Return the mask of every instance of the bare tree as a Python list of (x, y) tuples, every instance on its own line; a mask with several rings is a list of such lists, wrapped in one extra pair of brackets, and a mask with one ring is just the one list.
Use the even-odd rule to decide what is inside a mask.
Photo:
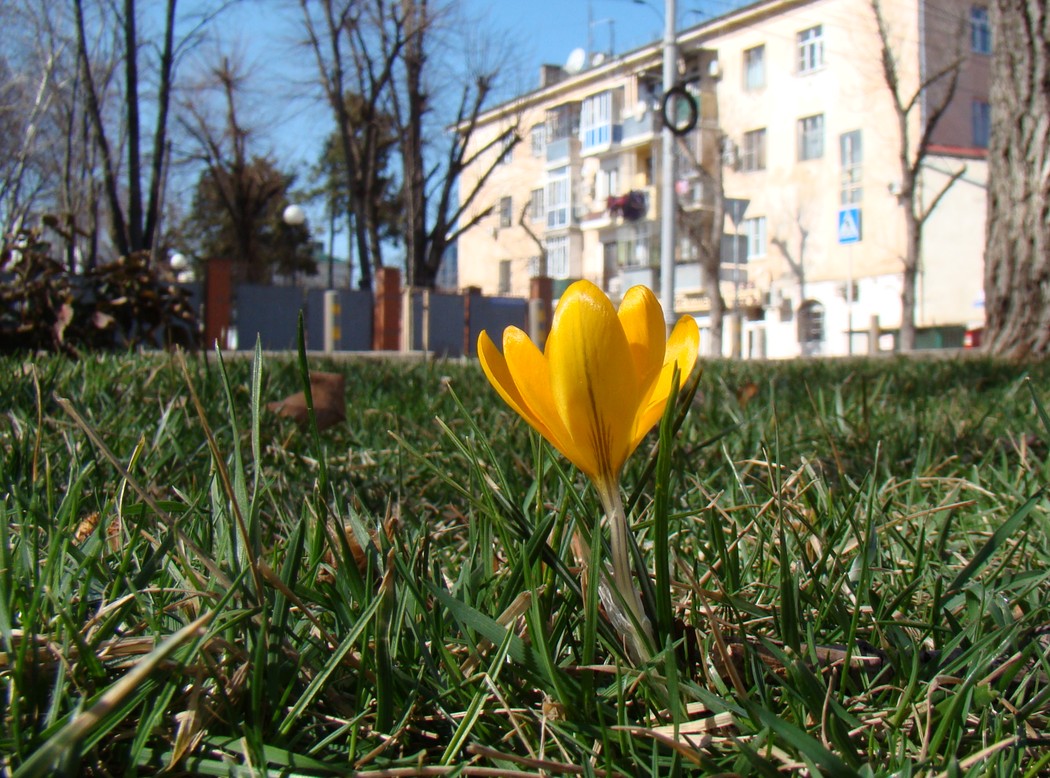
[[(725, 231), (725, 198), (723, 182), (723, 163), (722, 148), (726, 138), (717, 127), (717, 117), (711, 117), (711, 127), (697, 129), (701, 149), (706, 140), (716, 151), (708, 155), (709, 161), (705, 164), (683, 138), (678, 139), (677, 147), (682, 157), (688, 161), (691, 171), (699, 178), (702, 189), (706, 194), (704, 201), (707, 207), (695, 212), (686, 212), (678, 202), (677, 222), (698, 249), (701, 280), (709, 301), (709, 355), (716, 358), (722, 355), (724, 323), (727, 305), (721, 291), (722, 242)], [(710, 137), (704, 138), (706, 132)]]
[(792, 248), (786, 239), (778, 235), (771, 238), (770, 242), (779, 250), (798, 282), (800, 302), (804, 302), (806, 296), (805, 285), (805, 267), (806, 245), (809, 236), (809, 232), (800, 211), (795, 218), (798, 235), (797, 252)]
[(308, 43), (315, 59), (325, 97), (333, 113), (348, 199), (347, 223), (353, 225), (359, 264), (359, 284), (362, 289), (372, 286), (372, 270), (383, 265), (381, 236), (383, 224), (381, 208), (388, 183), (384, 177), (388, 141), (394, 70), (405, 45), (405, 21), (394, 0), (322, 0), (318, 3), (299, 0)]
[[(426, 142), (426, 121), (433, 105), (427, 81), (434, 68), (430, 63), (430, 40), (434, 37), (438, 19), (430, 13), (427, 0), (401, 0), (402, 17), (405, 21), (405, 44), (401, 59), (399, 99), (394, 106), (400, 133), (402, 150), (407, 282), (411, 285), (433, 287), (446, 250), (465, 232), (475, 226), (491, 211), (491, 207), (475, 208), (479, 195), (503, 154), (510, 153), (522, 138), (516, 121), (503, 133), (471, 149), (479, 118), (494, 90), (499, 66), (479, 67), (463, 82), (452, 122), (453, 131), (442, 153)], [(497, 148), (489, 164), (467, 190), (461, 190), (461, 173)]]
[(990, 93), (992, 121), (989, 155), (989, 202), (985, 268), (985, 348), (992, 352), (1017, 358), (1050, 356), (1050, 89), (1050, 13), (1044, 0), (994, 0), (990, 5), (995, 42)]
[(805, 265), (807, 245), (810, 232), (807, 219), (801, 205), (795, 210), (793, 219), (798, 237), (796, 248), (784, 237), (778, 234), (772, 237), (770, 241), (780, 252), (798, 282), (799, 298), (799, 303), (797, 327), (797, 335), (801, 347), (808, 331), (808, 308), (802, 308), (806, 302), (806, 269)]
[(38, 138), (53, 95), (51, 86), (58, 54), (52, 51), (43, 64), (43, 69), (34, 75), (34, 83), (16, 78), (5, 61), (0, 60), (0, 156), (0, 230), (5, 233), (18, 230), (32, 207), (35, 197), (46, 184), (40, 166)]
[(175, 60), (174, 36), (176, 0), (165, 0), (160, 50), (155, 61), (157, 84), (152, 146), (149, 153), (148, 179), (145, 183), (142, 157), (143, 131), (140, 113), (140, 64), (139, 23), (135, 0), (123, 0), (118, 19), (121, 33), (116, 57), (123, 63), (123, 105), (122, 130), (126, 165), (120, 165), (103, 108), (103, 95), (95, 72), (89, 47), (84, 0), (74, 0), (77, 52), (86, 95), (87, 107), (100, 157), (105, 195), (109, 213), (111, 238), (118, 252), (123, 255), (149, 248), (152, 243), (159, 215), (161, 176), (167, 137), (167, 127)]
[[(70, 271), (93, 266), (97, 248), (99, 184), (100, 172), (86, 119), (83, 84), (76, 41), (75, 23), (71, 5), (56, 5), (45, 0), (28, 0), (4, 11), (0, 24), (5, 30), (6, 53), (16, 76), (0, 88), (0, 123), (6, 114), (13, 120), (0, 130), (0, 212), (0, 226), (9, 230), (38, 218), (50, 229), (46, 239), (56, 259), (61, 254)], [(108, 91), (114, 69), (114, 58), (107, 56), (112, 47), (96, 46), (93, 50), (93, 70), (101, 92)], [(12, 94), (20, 101), (17, 106), (7, 103)]]
[[(922, 252), (923, 229), (926, 221), (951, 187), (967, 171), (964, 167), (953, 173), (938, 192), (925, 204), (920, 194), (920, 179), (932, 136), (955, 95), (963, 59), (961, 53), (949, 59), (946, 64), (929, 74), (921, 74), (917, 89), (909, 94), (906, 90), (902, 70), (882, 8), (881, 0), (871, 0), (881, 45), (881, 60), (884, 79), (890, 92), (897, 121), (900, 142), (898, 156), (900, 183), (898, 199), (903, 209), (906, 235), (901, 296), (901, 322), (899, 348), (904, 351), (911, 351), (915, 345), (916, 286)], [(918, 137), (913, 137), (913, 129), (918, 126)]]
[[(280, 217), (293, 177), (280, 171), (270, 158), (253, 153), (251, 149), (252, 130), (239, 115), (238, 100), (248, 75), (226, 57), (209, 71), (210, 83), (202, 85), (181, 109), (189, 118), (181, 122), (198, 147), (197, 158), (204, 168), (197, 190), (192, 221), (200, 238), (196, 241), (207, 254), (228, 256), (233, 259), (237, 278), (256, 283), (270, 282), (274, 269), (282, 271), (312, 270), (313, 262), (303, 251), (309, 237), (304, 227), (285, 225)], [(209, 88), (217, 89), (221, 98), (222, 125), (217, 127), (211, 118), (219, 111), (204, 97)]]

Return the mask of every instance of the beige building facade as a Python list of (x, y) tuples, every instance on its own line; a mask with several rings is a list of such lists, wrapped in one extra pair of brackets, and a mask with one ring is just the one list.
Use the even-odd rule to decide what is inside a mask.
[[(676, 144), (675, 312), (697, 317), (709, 352), (709, 291), (701, 283), (699, 234), (708, 229), (718, 200), (748, 202), (740, 222), (725, 218), (720, 291), (729, 311), (740, 311), (739, 334), (726, 316), (725, 339), (739, 335), (743, 356), (781, 358), (807, 354), (845, 354), (892, 348), (899, 324), (905, 233), (901, 187), (902, 131), (883, 69), (882, 48), (871, 0), (772, 0), (760, 2), (678, 33), (680, 82), (696, 100), (698, 124)], [(459, 285), (492, 294), (528, 296), (531, 278), (545, 273), (554, 279), (555, 295), (575, 278), (588, 278), (616, 298), (636, 282), (660, 289), (661, 47), (658, 42), (624, 55), (545, 68), (540, 88), (485, 113), (473, 141), (479, 146), (516, 133), (522, 140), (503, 154), (500, 144), (464, 174), (461, 189), (467, 192), (500, 156), (476, 203), (492, 211), (458, 243)], [(963, 329), (981, 320), (990, 36), (986, 6), (959, 0), (882, 0), (881, 7), (905, 102), (918, 93), (920, 83), (959, 64), (955, 93), (926, 147), (916, 197), (923, 208), (938, 200), (926, 222), (917, 290), (918, 345), (931, 347), (961, 344)], [(908, 159), (914, 159), (923, 124), (941, 101), (950, 73), (917, 96), (906, 123)]]

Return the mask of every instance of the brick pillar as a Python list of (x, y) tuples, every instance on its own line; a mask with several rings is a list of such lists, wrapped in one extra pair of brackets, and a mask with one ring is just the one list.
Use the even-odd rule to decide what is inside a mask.
[(473, 306), (473, 301), (477, 300), (481, 295), (481, 288), (474, 286), (464, 289), (464, 317), (463, 354), (467, 356), (476, 356), (476, 348), (477, 338), (479, 334), (474, 331), (472, 316)]
[(530, 278), (530, 294), (528, 311), (529, 317), (529, 331), (530, 337), (539, 349), (543, 350), (549, 333), (552, 315), (553, 283), (552, 278), (545, 276), (538, 276)]
[(397, 268), (384, 267), (376, 270), (373, 316), (373, 350), (382, 351), (397, 351), (400, 346), (401, 303), (400, 272)]
[(230, 328), (233, 299), (232, 268), (232, 260), (225, 258), (213, 258), (204, 263), (205, 272), (204, 289), (204, 349), (213, 350), (217, 340), (221, 349), (226, 347), (227, 333)]

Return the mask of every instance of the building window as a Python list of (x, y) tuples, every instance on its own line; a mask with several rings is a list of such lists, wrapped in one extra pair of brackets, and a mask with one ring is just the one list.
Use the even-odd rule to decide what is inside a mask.
[(542, 124), (537, 124), (530, 129), (530, 143), (532, 156), (536, 158), (540, 158), (544, 156), (546, 143), (546, 127)]
[(565, 279), (570, 277), (569, 248), (569, 236), (547, 238), (546, 243), (548, 274), (553, 279)]
[(766, 221), (766, 217), (745, 218), (742, 223), (744, 235), (747, 237), (747, 260), (758, 259), (766, 256), (767, 250)]
[(510, 293), (511, 289), (511, 260), (500, 260), (499, 265), (498, 290), (497, 293), (501, 295), (506, 295)]
[(578, 131), (578, 103), (567, 103), (548, 110), (546, 116), (546, 142), (549, 143), (570, 138)]
[(799, 161), (818, 159), (822, 157), (824, 152), (824, 118), (823, 114), (806, 117), (798, 120), (798, 157)]
[(802, 74), (809, 73), (822, 67), (824, 63), (824, 47), (822, 29), (822, 25), (818, 25), (799, 32), (797, 36), (798, 50), (798, 64), (797, 73)]
[(862, 168), (862, 157), (861, 134), (860, 129), (845, 133), (840, 136), (841, 169), (841, 205), (847, 205), (861, 202), (862, 194), (861, 172)]
[(512, 226), (513, 220), (512, 199), (510, 196), (500, 197), (499, 206), (499, 224), (500, 228), (508, 228)]
[(618, 261), (621, 266), (628, 267), (637, 267), (652, 266), (657, 258), (651, 249), (648, 224), (643, 223), (634, 226), (625, 234), (621, 238), (617, 245), (618, 249)]
[(991, 124), (990, 107), (988, 102), (975, 99), (972, 103), (972, 137), (974, 146), (981, 148), (988, 148), (990, 139)]
[(530, 197), (530, 208), (529, 206), (530, 218), (534, 221), (539, 221), (543, 219), (545, 215), (544, 204), (544, 190), (540, 188), (532, 191)]
[(547, 228), (554, 229), (569, 225), (570, 199), (569, 168), (563, 167), (550, 171), (547, 187)]
[(798, 316), (798, 330), (799, 340), (803, 343), (814, 344), (824, 341), (824, 306), (816, 300), (807, 300), (799, 307)]
[(501, 152), (497, 164), (502, 165), (506, 165), (511, 163), (513, 158), (513, 147), (516, 140), (515, 132), (511, 131), (503, 135), (500, 142), (501, 148)]
[(595, 180), (595, 193), (594, 197), (595, 201), (604, 207), (605, 200), (609, 197), (619, 194), (619, 167), (605, 168), (598, 169)]
[(766, 166), (766, 129), (762, 128), (744, 133), (741, 163), (741, 170), (747, 172), (764, 170)]
[(611, 143), (613, 116), (613, 97), (612, 92), (606, 91), (599, 94), (586, 98), (582, 104), (580, 124), (580, 136), (583, 150), (606, 147)]
[(744, 89), (748, 91), (757, 90), (765, 87), (765, 66), (764, 57), (765, 49), (763, 44), (743, 51), (744, 65)]
[(986, 54), (991, 54), (991, 30), (988, 6), (976, 5), (971, 7), (970, 16), (971, 49), (973, 53)]

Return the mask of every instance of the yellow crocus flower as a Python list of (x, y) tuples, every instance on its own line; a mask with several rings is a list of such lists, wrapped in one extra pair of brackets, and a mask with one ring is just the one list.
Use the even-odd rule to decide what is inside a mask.
[(573, 283), (560, 298), (544, 352), (540, 351), (523, 331), (513, 326), (504, 330), (502, 355), (485, 331), (479, 336), (478, 353), (485, 374), (506, 402), (603, 491), (617, 487), (624, 463), (661, 417), (671, 392), (673, 371), (677, 365), (683, 380), (690, 374), (698, 356), (699, 332), (694, 318), (682, 316), (667, 339), (661, 306), (652, 291), (639, 285), (626, 292), (618, 312), (600, 288), (584, 280)]
[(694, 318), (682, 316), (668, 338), (661, 306), (650, 289), (639, 285), (627, 291), (617, 312), (601, 289), (583, 279), (572, 284), (561, 297), (543, 353), (522, 330), (511, 326), (504, 331), (502, 354), (484, 331), (478, 338), (478, 355), (486, 375), (503, 400), (594, 482), (610, 526), (611, 568), (598, 590), (614, 627), (626, 638), (636, 661), (643, 662), (651, 656), (651, 630), (638, 592), (633, 585), (629, 553), (629, 528), (618, 484), (626, 460), (661, 417), (671, 394), (676, 366), (683, 380), (690, 374), (698, 357), (699, 331)]

